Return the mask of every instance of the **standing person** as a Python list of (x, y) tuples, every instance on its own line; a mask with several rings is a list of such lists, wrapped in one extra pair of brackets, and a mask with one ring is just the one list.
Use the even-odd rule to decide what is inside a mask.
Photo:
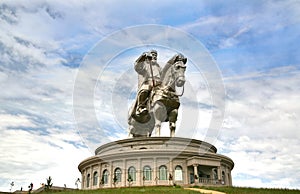
[(135, 71), (139, 74), (139, 87), (137, 97), (137, 106), (135, 114), (138, 116), (148, 114), (149, 110), (147, 108), (147, 104), (150, 96), (151, 90), (152, 90), (156, 87), (158, 87), (161, 83), (161, 68), (157, 62), (157, 57), (158, 55), (156, 50), (151, 50), (150, 52), (146, 52), (141, 55), (135, 62), (134, 67)]
[(31, 192), (33, 188), (33, 183), (30, 183), (29, 187), (28, 185), (29, 190), (28, 193), (32, 193)]

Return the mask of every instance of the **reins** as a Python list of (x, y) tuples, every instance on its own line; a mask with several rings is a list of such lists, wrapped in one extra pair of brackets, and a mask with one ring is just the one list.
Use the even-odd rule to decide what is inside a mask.
[(175, 95), (179, 97), (183, 96), (184, 92), (184, 84), (182, 87), (182, 91), (181, 94), (178, 95), (175, 91)]

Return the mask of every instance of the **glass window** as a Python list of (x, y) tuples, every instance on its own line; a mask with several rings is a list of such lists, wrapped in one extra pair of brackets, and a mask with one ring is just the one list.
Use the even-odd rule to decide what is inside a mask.
[(164, 166), (160, 166), (159, 169), (159, 180), (167, 180), (167, 167), (163, 165)]
[(131, 178), (132, 181), (136, 181), (136, 170), (132, 165), (128, 170), (128, 178)]
[(97, 185), (98, 181), (98, 172), (96, 172), (98, 171), (94, 172), (93, 177), (93, 186)]
[(103, 172), (103, 184), (108, 184), (108, 172), (109, 171), (105, 170)]
[(145, 166), (143, 169), (143, 180), (152, 180), (152, 175), (150, 166)]
[(122, 172), (120, 168), (116, 168), (114, 172), (114, 182), (121, 182), (121, 176)]
[(183, 180), (183, 176), (182, 167), (180, 166), (176, 166), (175, 169), (175, 181), (182, 181)]
[(90, 185), (90, 174), (88, 174), (87, 177), (86, 184), (88, 188)]

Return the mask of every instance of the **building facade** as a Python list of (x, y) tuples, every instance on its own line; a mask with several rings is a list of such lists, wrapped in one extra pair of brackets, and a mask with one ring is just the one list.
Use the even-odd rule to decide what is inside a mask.
[(175, 137), (151, 137), (149, 138), (133, 138), (116, 141), (105, 144), (95, 150), (95, 155), (86, 159), (79, 164), (78, 168), (82, 176), (82, 189), (92, 189), (118, 187), (143, 186), (166, 185), (171, 185), (175, 184), (180, 185), (224, 185), (231, 186), (232, 182), (231, 171), (234, 166), (234, 162), (229, 158), (223, 155), (217, 154), (217, 149), (211, 144), (199, 140)]

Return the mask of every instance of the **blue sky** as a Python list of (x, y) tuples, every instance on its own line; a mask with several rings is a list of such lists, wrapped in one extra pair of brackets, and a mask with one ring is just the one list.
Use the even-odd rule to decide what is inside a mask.
[[(275, 1), (270, 0), (236, 1), (125, 1), (78, 1), (74, 0), (62, 1), (22, 1), (3, 0), (0, 4), (0, 98), (0, 132), (1, 136), (0, 151), (0, 191), (9, 191), (11, 181), (16, 182), (13, 190), (26, 187), (33, 181), (35, 189), (51, 175), (55, 185), (75, 187), (74, 183), (80, 175), (76, 166), (84, 159), (92, 155), (94, 147), (102, 143), (127, 137), (124, 120), (126, 111), (131, 102), (129, 96), (134, 94), (135, 75), (127, 77), (124, 72), (132, 72), (130, 64), (144, 47), (128, 49), (112, 60), (104, 73), (100, 75), (103, 66), (91, 63), (89, 71), (83, 71), (84, 67), (98, 57), (96, 47), (116, 32), (129, 27), (156, 24), (177, 29), (195, 38), (211, 56), (220, 71), (225, 91), (225, 108), (224, 117), (213, 142), (219, 152), (232, 158), (236, 164), (232, 173), (234, 186), (300, 188), (300, 176), (297, 172), (300, 167), (299, 134), (300, 98), (300, 57), (298, 50), (300, 39), (300, 4), (298, 0)], [(182, 127), (178, 129), (177, 135), (205, 140), (209, 125), (208, 121), (211, 117), (211, 97), (204, 75), (187, 70), (190, 88), (182, 99), (186, 103), (196, 95), (202, 104), (198, 110), (199, 122), (196, 127), (196, 131), (186, 128), (184, 115), (192, 114), (195, 110), (188, 107), (182, 109)], [(82, 84), (90, 84), (89, 72), (96, 76), (101, 75), (93, 88), (85, 88), (95, 91), (95, 97), (91, 99), (85, 98), (84, 94), (76, 93), (76, 88), (85, 87), (77, 82), (79, 76), (85, 76)], [(116, 92), (116, 83), (123, 83), (128, 80), (127, 84), (130, 94), (117, 90), (120, 94), (118, 99), (113, 99), (111, 104), (102, 101), (111, 97), (104, 94), (104, 90)], [(164, 48), (157, 46), (160, 56), (159, 60), (164, 61), (173, 54), (172, 48)], [(88, 110), (96, 114), (83, 120), (78, 120), (78, 109), (81, 114)], [(121, 75), (114, 72), (115, 65), (122, 61), (127, 65), (120, 69)], [(126, 100), (119, 114), (111, 107)], [(74, 104), (74, 96), (82, 100), (79, 104)], [(108, 85), (102, 90), (100, 80)], [(113, 131), (105, 131), (106, 126), (112, 126)]]

